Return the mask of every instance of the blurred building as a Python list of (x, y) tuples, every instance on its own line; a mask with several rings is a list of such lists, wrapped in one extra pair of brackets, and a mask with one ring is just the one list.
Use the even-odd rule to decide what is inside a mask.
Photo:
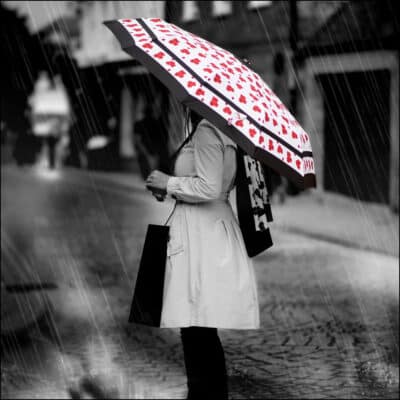
[(36, 44), (26, 25), (26, 18), (17, 14), (14, 10), (8, 8), (1, 1), (0, 6), (1, 33), (0, 50), (2, 63), (1, 84), (1, 150), (2, 162), (12, 162), (13, 158), (22, 164), (33, 162), (32, 148), (33, 144), (32, 135), (28, 135), (29, 121), (26, 111), (29, 91), (32, 91), (38, 68), (38, 61)]
[(76, 3), (70, 1), (68, 13), (62, 14), (47, 24), (43, 25), (36, 35), (41, 45), (41, 49), (43, 54), (41, 69), (47, 71), (52, 78), (56, 76), (61, 76), (68, 95), (71, 106), (71, 125), (69, 131), (69, 150), (68, 155), (65, 161), (67, 165), (82, 167), (87, 165), (86, 155), (87, 151), (87, 143), (93, 134), (88, 127), (93, 112), (90, 108), (90, 96), (86, 94), (85, 90), (86, 84), (85, 77), (81, 74), (74, 55), (79, 46), (80, 36), (81, 38), (78, 16), (79, 9)]
[(393, 210), (398, 210), (399, 203), (399, 25), (396, 12), (395, 1), (389, 0), (380, 1), (346, 2), (299, 50), (298, 57), (301, 66), (302, 99), (298, 117), (307, 131), (311, 133), (319, 186), (324, 189), (341, 193), (363, 200), (389, 204)]
[(140, 65), (123, 51), (115, 37), (101, 22), (107, 20), (130, 17), (157, 17), (164, 18), (165, 1), (85, 1), (79, 3), (79, 20), (80, 34), (79, 45), (74, 53), (79, 71), (85, 84), (80, 95), (87, 99), (87, 104), (90, 108), (86, 113), (86, 129), (92, 135), (111, 135), (115, 144), (113, 151), (120, 161), (120, 168), (135, 168), (136, 162), (136, 153), (134, 143), (134, 125), (143, 115), (143, 110), (147, 103), (158, 107), (159, 111), (165, 110), (165, 117), (168, 118), (168, 94), (165, 88)]

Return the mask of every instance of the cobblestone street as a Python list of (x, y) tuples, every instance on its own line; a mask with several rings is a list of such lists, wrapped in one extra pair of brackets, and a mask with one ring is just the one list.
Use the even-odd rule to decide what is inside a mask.
[[(34, 324), (24, 336), (5, 340), (2, 347), (2, 398), (73, 398), (82, 387), (95, 398), (185, 398), (186, 394), (183, 358), (178, 330), (150, 328), (126, 323), (147, 223), (164, 223), (171, 209), (172, 202), (158, 203), (144, 190), (128, 190), (117, 185), (101, 185), (66, 170), (46, 176), (34, 170), (4, 168), (2, 172), (2, 233), (26, 261), (34, 278), (56, 286), (45, 291), (49, 304), (48, 313), (38, 324)], [(399, 371), (398, 327), (398, 257), (367, 250), (361, 250), (285, 231), (272, 227), (274, 246), (255, 260), (260, 300), (262, 329), (254, 331), (219, 331), (226, 353), (231, 398), (398, 398)], [(22, 279), (6, 262), (2, 262), (2, 277), (8, 285)]]

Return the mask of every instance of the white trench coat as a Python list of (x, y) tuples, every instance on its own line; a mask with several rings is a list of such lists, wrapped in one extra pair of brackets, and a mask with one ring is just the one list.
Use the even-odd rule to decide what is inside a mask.
[(177, 205), (170, 222), (170, 239), (168, 245), (161, 327), (175, 328), (180, 327), (196, 326), (232, 329), (259, 329), (259, 307), (256, 280), (251, 259), (248, 257), (239, 226), (228, 199), (229, 193), (233, 187), (236, 173), (236, 145), (225, 135), (206, 120), (202, 120), (190, 142), (180, 152), (175, 165), (175, 176), (169, 178), (166, 191), (177, 199)]

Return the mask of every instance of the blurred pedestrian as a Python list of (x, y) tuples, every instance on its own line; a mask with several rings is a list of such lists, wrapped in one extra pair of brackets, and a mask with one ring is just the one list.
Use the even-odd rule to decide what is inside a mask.
[(48, 160), (47, 164), (50, 169), (54, 169), (57, 166), (61, 165), (66, 157), (66, 153), (69, 143), (70, 105), (66, 91), (60, 76), (54, 76), (54, 83), (50, 79), (46, 71), (42, 71), (38, 79), (35, 83), (34, 91), (29, 97), (31, 127), (33, 132), (42, 142), (42, 163), (46, 157)]
[(85, 136), (84, 138), (81, 130), (80, 130), (78, 122), (76, 118), (71, 119), (71, 125), (69, 131), (69, 143), (68, 154), (65, 160), (65, 165), (71, 166), (79, 168), (86, 168), (87, 164), (86, 150), (85, 141)]
[(45, 143), (47, 147), (48, 154), (48, 165), (49, 169), (54, 169), (60, 167), (63, 163), (67, 155), (68, 148), (69, 144), (69, 138), (68, 131), (69, 127), (68, 120), (64, 118), (57, 117), (53, 117), (51, 124), (51, 128), (48, 134), (44, 138)]
[(192, 111), (187, 111), (186, 124), (193, 135), (176, 158), (173, 177), (157, 170), (151, 172), (145, 185), (156, 197), (169, 195), (176, 199), (176, 207), (170, 222), (170, 239), (168, 245), (161, 327), (180, 328), (187, 378), (189, 399), (228, 399), (227, 376), (224, 351), (218, 336), (218, 329), (259, 329), (259, 308), (256, 281), (252, 262), (247, 253), (240, 228), (228, 199), (230, 192), (233, 188), (236, 174), (236, 144), (212, 124)]

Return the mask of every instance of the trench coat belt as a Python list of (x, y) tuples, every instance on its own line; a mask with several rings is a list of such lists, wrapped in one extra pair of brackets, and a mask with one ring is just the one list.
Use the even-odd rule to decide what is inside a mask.
[[(227, 193), (223, 193), (219, 198), (212, 200), (209, 201), (211, 202), (227, 202), (229, 201), (229, 197), (230, 193), (228, 191)], [(176, 204), (189, 204), (196, 205), (196, 203), (189, 203), (182, 200), (177, 199), (174, 197)]]

